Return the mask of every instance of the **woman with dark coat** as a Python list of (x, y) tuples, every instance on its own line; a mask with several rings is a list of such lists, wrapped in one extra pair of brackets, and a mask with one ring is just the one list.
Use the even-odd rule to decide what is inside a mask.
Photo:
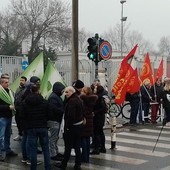
[[(98, 98), (94, 107), (94, 115), (93, 119), (94, 135), (94, 150), (89, 154), (99, 154), (100, 152), (102, 153), (106, 153), (105, 142), (105, 136), (103, 131), (103, 127), (105, 122), (105, 114), (107, 111), (107, 106), (104, 100), (103, 95), (104, 90), (103, 86), (99, 85), (97, 86), (96, 87), (96, 94), (98, 97)], [(99, 144), (101, 144), (101, 148), (99, 150)]]
[(96, 101), (98, 97), (96, 96), (98, 95), (92, 95), (92, 89), (89, 87), (83, 87), (81, 93), (80, 98), (82, 99), (85, 112), (85, 115), (86, 123), (83, 127), (82, 138), (81, 136), (82, 152), (82, 162), (86, 162), (87, 163), (89, 162), (90, 146), (90, 137), (94, 136), (93, 135), (93, 118), (94, 114), (93, 112)]

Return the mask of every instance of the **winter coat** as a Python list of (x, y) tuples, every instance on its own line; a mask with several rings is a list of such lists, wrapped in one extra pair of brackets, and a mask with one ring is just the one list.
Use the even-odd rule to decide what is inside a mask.
[[(11, 118), (12, 116), (12, 110), (10, 110), (9, 106), (11, 105), (7, 103), (1, 99), (0, 100), (0, 118), (3, 117), (7, 118)], [(9, 89), (5, 89), (8, 94), (9, 94)]]
[(103, 96), (102, 98), (102, 93), (98, 94), (97, 93), (98, 98), (94, 107), (94, 112), (93, 123), (94, 127), (97, 126), (95, 127), (100, 127), (102, 126), (103, 128), (105, 121), (105, 115), (107, 108), (107, 106), (105, 102)]
[(142, 101), (144, 103), (150, 103), (151, 91), (151, 89), (149, 89), (146, 87), (144, 87), (144, 85), (140, 88)]
[(88, 137), (93, 135), (93, 120), (94, 112), (93, 114), (95, 104), (97, 100), (98, 96), (97, 98), (97, 95), (80, 95), (80, 97), (83, 102), (83, 104), (85, 112), (86, 123), (83, 127), (82, 137)]
[[(163, 104), (164, 108), (168, 108), (170, 111), (170, 90), (166, 91), (168, 90), (163, 90), (162, 95), (163, 100)], [(169, 114), (170, 114), (170, 113), (169, 112)]]
[(64, 122), (64, 127), (65, 131), (73, 127), (74, 125), (75, 124), (82, 121), (84, 117), (84, 111), (83, 104), (81, 100), (77, 94), (75, 93), (74, 93), (66, 100), (65, 109), (64, 120), (65, 124)]
[(49, 107), (48, 102), (39, 94), (34, 93), (30, 93), (25, 99), (22, 104), (21, 109), (22, 114), (22, 118), (24, 122), (24, 130), (28, 129), (39, 128), (46, 128), (47, 126), (48, 117)]
[[(158, 103), (159, 102), (160, 102), (161, 97), (162, 99), (163, 86), (161, 85), (157, 85), (155, 82), (155, 85), (151, 87), (151, 92), (152, 98), (155, 102), (155, 92), (156, 94), (157, 99), (156, 97)], [(155, 87), (154, 88), (154, 86), (155, 86)]]
[(60, 123), (61, 123), (64, 112), (64, 105), (62, 100), (60, 96), (62, 95), (62, 90), (66, 87), (61, 83), (57, 82), (55, 83), (54, 83), (53, 87), (53, 91), (50, 95), (48, 99), (49, 105), (49, 120), (56, 121)]

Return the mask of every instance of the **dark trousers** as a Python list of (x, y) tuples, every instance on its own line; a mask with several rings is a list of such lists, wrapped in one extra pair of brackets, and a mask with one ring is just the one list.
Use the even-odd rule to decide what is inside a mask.
[(131, 109), (130, 120), (130, 124), (136, 124), (137, 115), (139, 110), (139, 102), (132, 102), (134, 101), (130, 102)]
[(81, 155), (82, 161), (83, 162), (87, 162), (88, 164), (89, 160), (90, 148), (90, 137), (82, 137), (81, 139), (82, 153), (82, 157)]
[(94, 126), (94, 148), (95, 150), (99, 150), (99, 146), (100, 147), (103, 149), (105, 149), (105, 136), (103, 130), (103, 126)]
[(18, 135), (22, 136), (22, 121), (19, 115), (19, 112), (17, 111), (16, 110), (15, 119), (17, 125), (18, 131)]
[(83, 125), (77, 125), (73, 126), (68, 130), (65, 131), (63, 137), (64, 137), (65, 149), (64, 154), (64, 158), (62, 162), (62, 164), (65, 168), (67, 165), (67, 163), (69, 160), (71, 152), (71, 149), (74, 148), (75, 152), (75, 166), (77, 166), (81, 165), (81, 149), (80, 151), (81, 143), (81, 137), (82, 129)]

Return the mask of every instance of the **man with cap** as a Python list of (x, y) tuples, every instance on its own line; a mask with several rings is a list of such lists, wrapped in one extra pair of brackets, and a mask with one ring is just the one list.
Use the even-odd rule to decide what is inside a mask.
[(81, 93), (82, 88), (84, 87), (84, 83), (80, 80), (79, 79), (75, 81), (72, 83), (72, 85), (75, 89), (77, 94), (80, 95)]

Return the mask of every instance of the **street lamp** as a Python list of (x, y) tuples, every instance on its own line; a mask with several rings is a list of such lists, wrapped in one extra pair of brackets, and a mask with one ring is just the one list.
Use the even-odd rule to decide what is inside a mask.
[(127, 17), (123, 17), (123, 4), (127, 1), (125, 0), (120, 0), (121, 6), (122, 6), (121, 11), (121, 57), (123, 57), (123, 22), (127, 20)]

